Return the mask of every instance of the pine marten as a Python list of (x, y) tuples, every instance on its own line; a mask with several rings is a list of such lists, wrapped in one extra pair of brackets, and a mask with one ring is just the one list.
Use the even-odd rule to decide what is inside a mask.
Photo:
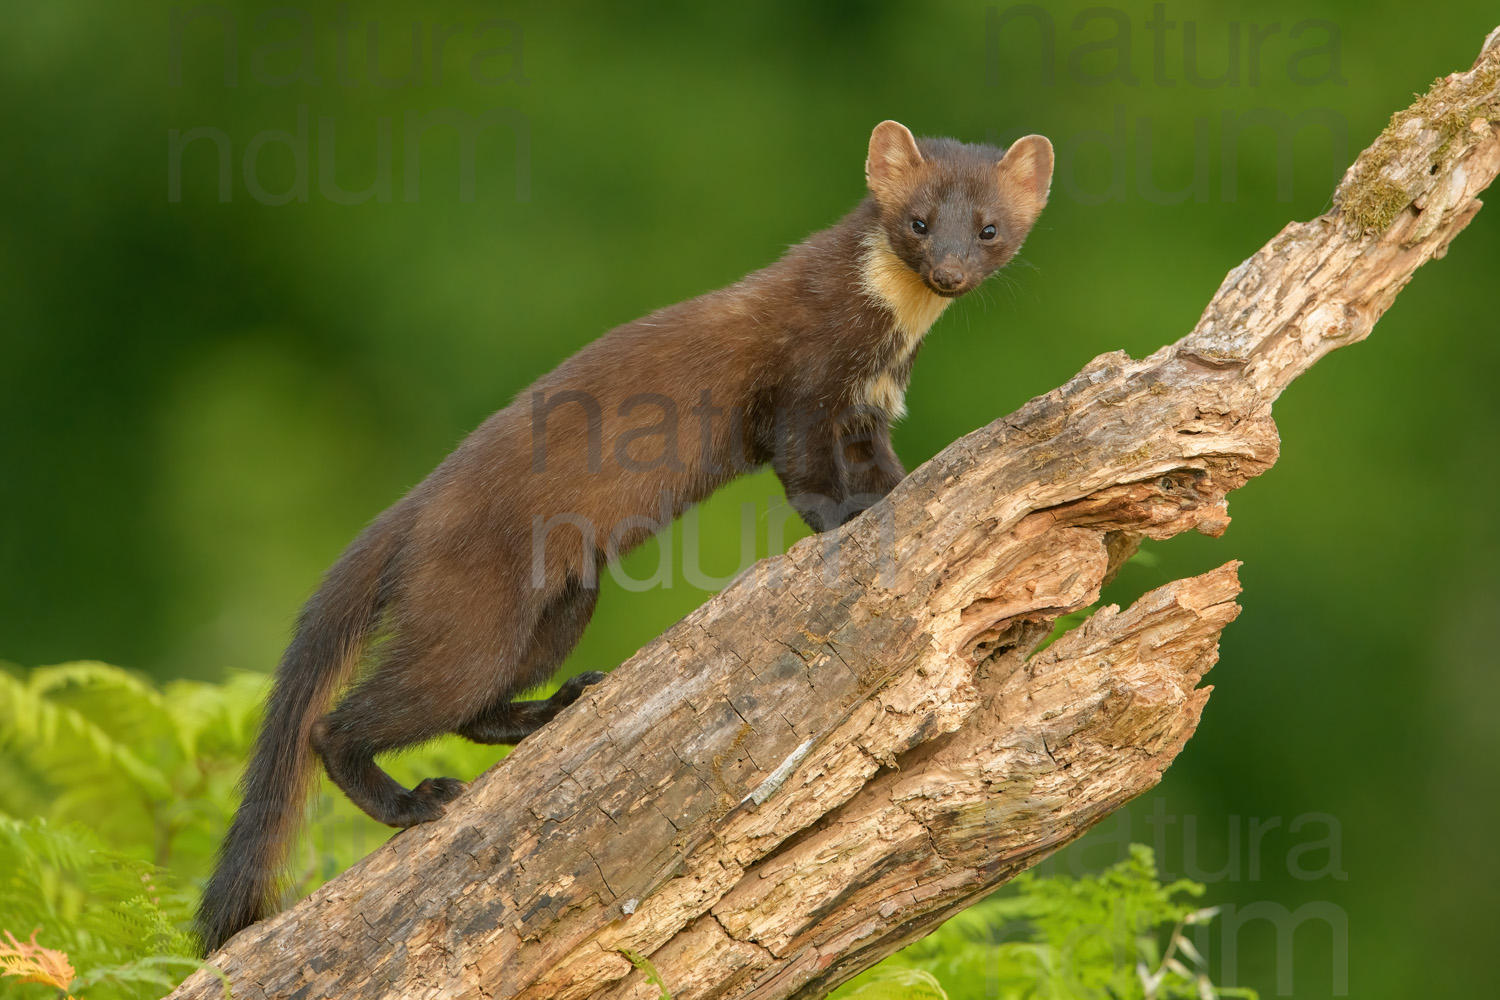
[[(890, 440), (920, 341), (951, 300), (974, 288), (1013, 257), (1046, 203), (1054, 162), (1049, 140), (1032, 134), (1003, 149), (945, 139), (916, 140), (899, 122), (884, 121), (872, 132), (865, 169), (869, 195), (843, 220), (792, 248), (777, 262), (732, 285), (617, 327), (561, 364), (476, 429), (430, 475), (362, 532), (336, 562), (304, 609), (278, 668), (252, 758), (242, 781), (243, 797), (202, 898), (197, 924), (206, 953), (274, 909), (285, 852), (301, 820), (317, 754), (331, 779), (370, 817), (399, 828), (433, 820), (467, 786), (454, 778), (428, 778), (407, 790), (376, 765), (374, 756), (452, 732), (479, 743), (513, 744), (545, 724), (603, 674), (581, 674), (544, 700), (511, 700), (547, 680), (575, 645), (595, 609), (598, 564), (631, 549), (660, 525), (744, 472), (770, 463), (794, 508), (815, 532), (836, 527), (886, 495), (905, 475)], [(333, 697), (365, 659), (370, 668), (330, 712)]]

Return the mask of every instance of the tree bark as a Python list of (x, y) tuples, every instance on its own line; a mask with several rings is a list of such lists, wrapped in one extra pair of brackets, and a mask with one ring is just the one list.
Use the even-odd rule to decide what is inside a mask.
[[(677, 999), (818, 997), (1041, 859), (1156, 782), (1194, 730), (1210, 689), (1196, 685), (1216, 659), (1219, 630), (1237, 615), (1235, 564), (1157, 589), (1123, 612), (1109, 606), (1036, 655), (1056, 616), (1089, 606), (1141, 537), (1165, 538), (1191, 528), (1216, 537), (1228, 524), (1225, 495), (1273, 464), (1279, 448), (1270, 406), (1289, 382), (1331, 350), (1363, 339), (1419, 265), (1446, 252), (1500, 166), (1500, 28), (1471, 71), (1441, 79), (1386, 129), (1345, 175), (1327, 215), (1288, 227), (1229, 274), (1191, 334), (1139, 361), (1117, 352), (1097, 358), (1067, 384), (948, 447), (859, 519), (762, 562), (640, 652), (473, 785), (442, 820), (408, 830), (306, 900), (235, 937), (213, 959), (231, 978), (235, 997), (403, 997), (646, 998), (658, 995), (622, 951), (648, 955)], [(198, 972), (173, 997), (219, 996), (219, 980)]]

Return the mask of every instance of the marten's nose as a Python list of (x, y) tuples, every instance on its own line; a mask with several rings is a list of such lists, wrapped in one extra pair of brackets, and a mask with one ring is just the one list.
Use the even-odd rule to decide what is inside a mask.
[(943, 264), (934, 268), (931, 275), (933, 284), (943, 291), (953, 291), (959, 288), (964, 282), (964, 275), (961, 269), (951, 265)]

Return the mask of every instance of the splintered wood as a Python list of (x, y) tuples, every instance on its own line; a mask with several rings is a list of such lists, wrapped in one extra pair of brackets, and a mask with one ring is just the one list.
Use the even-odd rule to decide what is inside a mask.
[[(1035, 656), (1055, 617), (1087, 606), (1141, 538), (1226, 529), (1226, 494), (1274, 464), (1279, 446), (1270, 406), (1287, 384), (1329, 351), (1364, 338), (1418, 266), (1446, 251), (1500, 167), (1500, 28), (1471, 71), (1443, 78), (1388, 128), (1348, 171), (1329, 214), (1287, 228), (1228, 276), (1190, 335), (1140, 361), (1119, 353), (1099, 357), (1065, 385), (951, 445), (861, 518), (757, 566), (647, 647), (473, 785), (442, 820), (408, 830), (297, 906), (238, 935), (212, 959), (232, 980), (235, 999), (337, 997), (656, 998), (625, 950), (648, 957), (677, 999), (816, 997), (942, 922), (1155, 784), (1195, 729), (1210, 689), (1197, 685), (1216, 659), (1219, 632), (1237, 614), (1235, 564), (1152, 591), (1127, 610), (1106, 608)], [(220, 996), (219, 980), (198, 972), (173, 997)]]

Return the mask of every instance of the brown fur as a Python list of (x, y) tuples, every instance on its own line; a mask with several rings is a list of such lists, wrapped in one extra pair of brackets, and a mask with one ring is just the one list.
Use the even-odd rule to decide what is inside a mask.
[[(518, 693), (545, 681), (572, 649), (593, 611), (600, 562), (626, 551), (735, 476), (769, 462), (785, 487), (789, 501), (816, 531), (835, 527), (881, 498), (905, 475), (889, 440), (921, 339), (952, 298), (973, 288), (1012, 257), (1045, 203), (1052, 162), (1047, 140), (1028, 136), (1006, 151), (943, 140), (916, 142), (902, 125), (885, 121), (873, 132), (866, 172), (871, 195), (841, 222), (790, 249), (780, 261), (730, 286), (617, 327), (572, 357), (482, 424), (435, 471), (355, 539), (306, 608), (280, 666), (237, 813), (199, 911), (200, 931), (207, 951), (270, 910), (286, 846), (296, 827), (316, 751), (333, 780), (371, 817), (399, 827), (434, 819), (464, 786), (454, 779), (428, 779), (408, 791), (375, 765), (373, 755), (455, 732), (478, 742), (513, 743), (547, 722), (600, 675), (576, 677), (546, 701), (512, 701)], [(376, 633), (384, 635), (368, 674), (326, 715), (326, 708)], [(995, 226), (995, 239), (978, 238), (983, 226)]]

